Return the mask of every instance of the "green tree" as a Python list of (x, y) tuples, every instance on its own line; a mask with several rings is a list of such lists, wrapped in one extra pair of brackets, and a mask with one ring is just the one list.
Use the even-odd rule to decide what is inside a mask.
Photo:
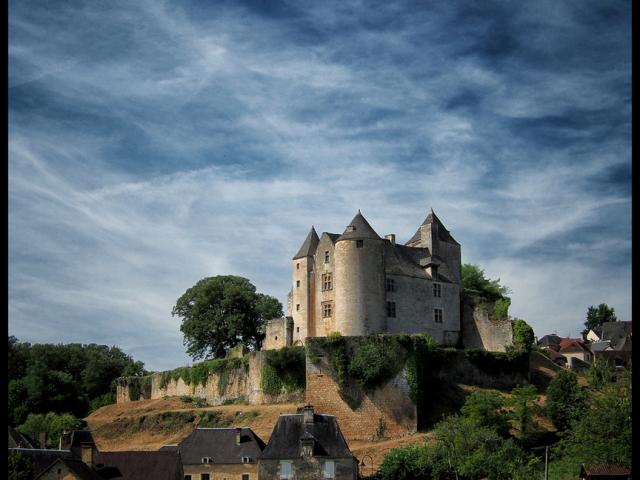
[(546, 411), (549, 417), (558, 431), (563, 431), (567, 429), (572, 419), (574, 419), (585, 413), (586, 399), (584, 393), (578, 383), (576, 374), (568, 370), (560, 370), (555, 377), (550, 383), (547, 389)]
[(579, 472), (580, 465), (584, 463), (599, 464), (617, 464), (630, 466), (632, 462), (632, 393), (631, 370), (629, 368), (618, 382), (608, 384), (599, 392), (594, 392), (589, 398), (590, 402), (588, 414), (578, 416), (574, 418), (559, 443), (552, 451), (554, 459), (554, 470)]
[(503, 437), (509, 436), (509, 418), (504, 410), (505, 404), (503, 398), (496, 392), (485, 390), (480, 390), (470, 394), (466, 399), (461, 411), (465, 417), (469, 419), (477, 425), (481, 427), (486, 427), (494, 429), (497, 433)]
[(34, 467), (32, 462), (30, 459), (18, 452), (13, 451), (8, 454), (8, 480), (23, 480), (33, 478), (34, 472)]
[(494, 310), (496, 320), (508, 320), (509, 316), (508, 312), (511, 302), (510, 298), (504, 297), (496, 300)]
[(592, 363), (588, 373), (588, 378), (589, 386), (594, 390), (599, 390), (616, 381), (616, 374), (615, 367), (605, 360), (603, 359), (596, 362)]
[(531, 326), (527, 324), (527, 322), (516, 317), (513, 321), (513, 338), (514, 346), (518, 349), (527, 351), (531, 351), (535, 340), (534, 332)]
[(507, 403), (513, 408), (512, 418), (516, 429), (520, 431), (523, 437), (533, 429), (536, 425), (533, 416), (536, 410), (535, 401), (540, 397), (534, 385), (527, 385), (512, 389), (511, 393), (511, 397)]
[(39, 433), (46, 432), (46, 445), (50, 448), (57, 448), (59, 444), (59, 439), (64, 433), (68, 433), (74, 430), (82, 429), (85, 425), (84, 421), (67, 413), (63, 414), (59, 414), (52, 412), (45, 414), (29, 414), (24, 424), (18, 427), (19, 431), (34, 439), (39, 438)]
[(610, 307), (607, 304), (603, 303), (596, 306), (598, 307), (592, 306), (588, 307), (585, 324), (584, 322), (585, 328), (582, 333), (585, 334), (589, 332), (589, 330), (601, 325), (605, 322), (612, 322), (617, 321), (614, 308)]
[(264, 338), (263, 327), (265, 321), (283, 315), (282, 306), (277, 299), (256, 292), (256, 288), (248, 279), (235, 276), (217, 276), (202, 279), (184, 293), (177, 301), (172, 311), (172, 315), (180, 317), (182, 321), (180, 328), (184, 336), (184, 343), (187, 348), (187, 353), (195, 359), (210, 357), (218, 358), (223, 357), (228, 350), (238, 344), (243, 344), (250, 349), (259, 349)]
[(410, 445), (405, 447), (394, 448), (385, 455), (376, 475), (376, 479), (383, 480), (429, 480), (432, 478), (430, 469), (427, 463), (426, 446), (416, 445)]
[(473, 264), (463, 264), (461, 268), (461, 278), (463, 289), (469, 291), (475, 292), (487, 296), (490, 300), (495, 300), (506, 297), (510, 292), (508, 287), (500, 285), (500, 279), (491, 280), (486, 278), (484, 274), (484, 270)]

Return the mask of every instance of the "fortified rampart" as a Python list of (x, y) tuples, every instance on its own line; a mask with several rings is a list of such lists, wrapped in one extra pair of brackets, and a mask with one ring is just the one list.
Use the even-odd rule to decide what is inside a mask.
[(227, 359), (220, 361), (215, 371), (205, 371), (206, 362), (168, 372), (156, 373), (146, 377), (126, 377), (118, 379), (116, 395), (117, 403), (125, 403), (136, 400), (157, 399), (167, 396), (189, 396), (204, 399), (210, 405), (220, 405), (227, 402), (243, 400), (251, 404), (270, 404), (300, 402), (304, 400), (304, 388), (291, 389), (281, 388), (280, 393), (270, 394), (265, 392), (263, 386), (263, 377), (269, 352), (249, 352), (243, 359)]
[[(311, 404), (319, 411), (336, 416), (346, 437), (353, 439), (369, 439), (384, 436), (397, 436), (414, 432), (442, 419), (433, 412), (460, 407), (464, 394), (458, 384), (487, 388), (506, 390), (528, 383), (529, 359), (527, 354), (509, 356), (505, 353), (476, 350), (460, 350), (431, 346), (421, 353), (416, 339), (422, 336), (381, 336), (370, 337), (307, 338), (306, 385), (306, 403)], [(367, 388), (364, 383), (377, 375), (375, 364), (384, 371), (386, 365), (393, 365), (390, 376)], [(367, 362), (367, 356), (359, 357), (358, 351), (368, 351), (371, 358), (380, 357), (377, 362)], [(459, 398), (449, 397), (456, 390)]]
[(494, 352), (502, 352), (506, 351), (506, 346), (513, 346), (513, 328), (511, 320), (498, 320), (491, 318), (495, 307), (495, 302), (490, 302), (477, 296), (464, 293), (461, 297), (461, 336), (462, 344), (465, 348), (476, 349), (482, 349)]

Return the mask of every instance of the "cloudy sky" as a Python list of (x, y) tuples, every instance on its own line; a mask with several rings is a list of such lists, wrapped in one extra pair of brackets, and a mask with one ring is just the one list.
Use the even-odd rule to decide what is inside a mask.
[(285, 304), (290, 284), (290, 261), (313, 223), (317, 230), (341, 233), (359, 208), (379, 234), (395, 233), (400, 241), (407, 241), (432, 207), (462, 246), (463, 263), (475, 263), (513, 290), (511, 314), (529, 321), (537, 334), (578, 335), (588, 306), (604, 302), (615, 308), (620, 320), (631, 319), (631, 2), (621, 0), (508, 2), (438, 1), (421, 2), (303, 1), (210, 2), (145, 0), (108, 1), (9, 1), (9, 332), (23, 341), (116, 344), (154, 370), (187, 364), (178, 320), (169, 314), (177, 298), (200, 278), (222, 274), (242, 275)]

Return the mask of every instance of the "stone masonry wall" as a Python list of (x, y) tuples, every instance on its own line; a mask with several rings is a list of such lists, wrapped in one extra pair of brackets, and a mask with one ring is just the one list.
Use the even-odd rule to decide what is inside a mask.
[(513, 345), (513, 330), (511, 320), (500, 321), (496, 321), (489, 318), (488, 308), (492, 308), (491, 304), (484, 304), (477, 298), (466, 295), (461, 296), (461, 317), (462, 343), (465, 348), (481, 348), (489, 351), (498, 352), (502, 352), (506, 351), (506, 347)]
[[(182, 379), (170, 380), (165, 387), (160, 387), (161, 373), (152, 375), (151, 394), (151, 399), (158, 399), (167, 396), (192, 396), (205, 399), (209, 405), (219, 405), (229, 400), (244, 398), (249, 404), (272, 404), (304, 401), (304, 390), (288, 393), (284, 393), (276, 396), (264, 394), (261, 388), (263, 357), (262, 352), (250, 352), (249, 357), (249, 365), (248, 374), (243, 367), (230, 372), (228, 384), (221, 396), (218, 391), (219, 376), (215, 373), (209, 376), (206, 384), (186, 385)], [(131, 401), (129, 397), (129, 390), (127, 386), (117, 385), (116, 403), (126, 403)]]

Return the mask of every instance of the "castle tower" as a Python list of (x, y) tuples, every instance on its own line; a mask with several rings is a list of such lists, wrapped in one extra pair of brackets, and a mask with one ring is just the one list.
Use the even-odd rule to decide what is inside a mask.
[(344, 335), (365, 335), (384, 331), (386, 319), (383, 252), (384, 240), (379, 237), (359, 211), (341, 236), (335, 242), (335, 313), (334, 326)]
[(293, 318), (294, 323), (293, 330), (293, 344), (302, 344), (307, 336), (309, 323), (313, 323), (314, 319), (313, 310), (314, 312), (313, 297), (314, 279), (313, 275), (314, 265), (313, 257), (315, 253), (319, 238), (313, 226), (312, 227), (299, 250), (292, 260), (292, 277), (293, 281), (292, 290), (292, 307), (290, 314)]

